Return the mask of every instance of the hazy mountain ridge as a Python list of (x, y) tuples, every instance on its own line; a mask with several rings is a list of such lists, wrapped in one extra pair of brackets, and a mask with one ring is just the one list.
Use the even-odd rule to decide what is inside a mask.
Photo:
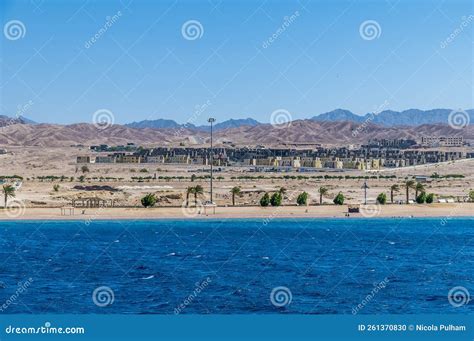
[[(448, 124), (450, 113), (457, 110), (445, 109), (437, 109), (427, 110), (411, 109), (399, 112), (391, 110), (385, 110), (379, 113), (368, 113), (363, 116), (357, 115), (348, 110), (342, 109), (337, 109), (330, 112), (325, 113), (312, 117), (311, 120), (316, 121), (328, 121), (333, 122), (348, 121), (361, 123), (367, 121), (377, 124), (389, 127), (398, 126), (418, 126), (424, 124)], [(474, 109), (464, 111), (468, 114), (470, 121), (470, 125), (474, 124)]]
[[(132, 128), (148, 128), (159, 129), (166, 128), (179, 129), (183, 128), (188, 129), (192, 129), (204, 131), (210, 131), (210, 125), (203, 125), (197, 126), (193, 124), (189, 123), (184, 124), (180, 124), (173, 120), (163, 119), (157, 119), (155, 120), (146, 120), (125, 124), (125, 126)], [(214, 129), (217, 131), (225, 129), (238, 127), (243, 126), (253, 126), (261, 124), (260, 122), (251, 118), (244, 119), (231, 119), (221, 122), (219, 122), (214, 125)]]
[[(435, 136), (449, 135), (456, 136), (463, 136), (466, 140), (474, 141), (474, 126), (470, 125), (464, 129), (456, 130), (447, 125), (423, 125), (415, 127), (386, 127), (369, 123), (364, 130), (359, 130), (361, 124), (347, 121), (339, 122), (319, 122), (311, 120), (297, 120), (283, 128), (265, 124), (253, 126), (242, 126), (220, 130), (215, 133), (215, 144), (219, 145), (226, 141), (230, 141), (237, 145), (243, 145), (254, 146), (258, 144), (268, 145), (305, 144), (327, 144), (342, 145), (364, 143), (373, 138), (394, 138), (417, 139), (424, 135)], [(120, 125), (114, 125), (101, 129), (92, 124), (82, 123), (81, 124), (65, 125), (40, 124), (36, 125), (24, 124), (15, 124), (0, 128), (0, 146), (30, 146), (61, 147), (81, 144), (86, 146), (98, 144), (123, 145), (132, 142), (139, 145), (179, 145), (192, 146), (209, 142), (209, 132), (192, 129), (172, 129), (132, 128)]]

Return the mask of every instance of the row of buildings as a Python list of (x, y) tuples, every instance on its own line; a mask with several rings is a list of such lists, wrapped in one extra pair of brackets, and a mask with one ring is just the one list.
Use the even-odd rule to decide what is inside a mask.
[[(326, 148), (321, 147), (309, 149), (267, 148), (261, 146), (253, 148), (247, 147), (239, 148), (219, 147), (213, 149), (213, 164), (217, 166), (283, 167), (290, 168), (311, 168), (320, 169), (324, 168), (343, 169), (376, 170), (385, 167), (401, 167), (432, 163), (451, 161), (473, 157), (474, 155), (462, 149), (426, 149), (408, 148), (413, 145), (411, 140), (371, 140), (368, 144), (355, 148), (344, 147)], [(96, 163), (100, 164), (121, 163), (138, 164), (143, 163), (166, 164), (199, 165), (210, 165), (210, 148), (169, 148), (165, 147), (151, 148), (143, 148), (139, 147), (133, 152), (117, 152), (109, 153), (99, 152), (91, 156), (77, 156), (77, 163)]]

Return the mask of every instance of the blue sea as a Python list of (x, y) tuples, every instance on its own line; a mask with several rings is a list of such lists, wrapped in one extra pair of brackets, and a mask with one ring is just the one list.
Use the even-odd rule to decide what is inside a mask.
[(269, 219), (100, 221), (0, 221), (0, 313), (193, 314), (432, 314), (447, 313), (462, 314), (474, 312), (474, 304), (463, 297), (449, 297), (449, 292), (474, 295), (474, 218), (338, 219)]

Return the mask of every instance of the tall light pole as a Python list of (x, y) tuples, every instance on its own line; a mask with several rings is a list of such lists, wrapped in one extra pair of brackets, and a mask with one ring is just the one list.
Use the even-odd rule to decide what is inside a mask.
[(213, 122), (215, 122), (215, 118), (210, 117), (208, 120), (208, 121), (210, 124), (210, 171), (210, 200), (212, 204), (213, 202)]
[(365, 181), (362, 187), (364, 190), (364, 205), (367, 205), (367, 189), (370, 187), (367, 185), (367, 181)]

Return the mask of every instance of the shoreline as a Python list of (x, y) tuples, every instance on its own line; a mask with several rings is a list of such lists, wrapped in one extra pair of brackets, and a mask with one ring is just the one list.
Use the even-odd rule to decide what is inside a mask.
[(23, 208), (15, 210), (0, 209), (0, 221), (19, 220), (71, 220), (91, 222), (95, 220), (196, 220), (223, 219), (265, 219), (270, 221), (274, 219), (306, 218), (311, 219), (324, 218), (337, 219), (392, 218), (396, 219), (409, 218), (437, 218), (448, 219), (456, 217), (470, 218), (474, 216), (474, 203), (452, 203), (454, 204), (406, 205), (360, 205), (360, 213), (351, 213), (347, 216), (347, 205), (300, 206), (260, 207), (215, 207), (215, 215), (212, 208), (208, 208), (206, 214), (201, 207), (201, 213), (193, 207), (186, 208), (166, 207), (144, 208), (87, 208), (83, 214), (83, 208), (75, 208), (75, 215), (61, 215), (61, 208)]

